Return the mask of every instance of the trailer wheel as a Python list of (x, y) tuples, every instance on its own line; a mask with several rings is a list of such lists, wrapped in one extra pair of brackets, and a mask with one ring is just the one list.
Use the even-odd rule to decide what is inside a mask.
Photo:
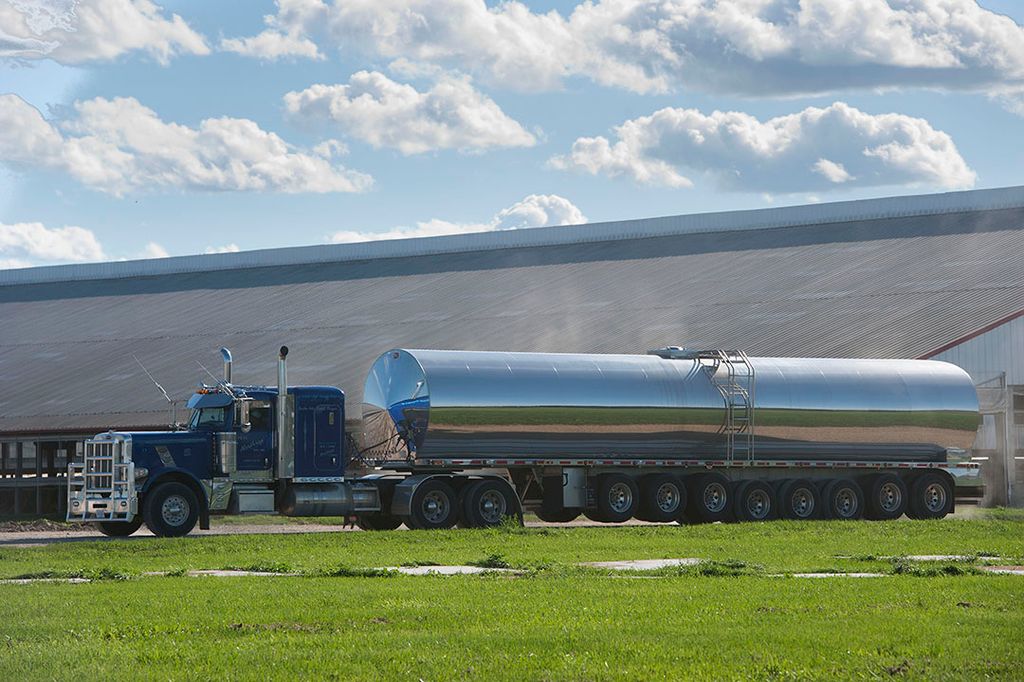
[(184, 536), (194, 528), (199, 516), (199, 502), (194, 491), (187, 485), (174, 481), (159, 484), (147, 493), (143, 503), (143, 517), (146, 525), (153, 534), (162, 537), (173, 537)]
[(507, 518), (521, 518), (517, 496), (508, 484), (503, 481), (492, 479), (486, 479), (471, 484), (465, 491), (463, 498), (463, 519), (471, 528), (498, 527)]
[(868, 478), (865, 488), (866, 502), (866, 517), (873, 520), (891, 520), (896, 519), (903, 515), (906, 510), (908, 499), (908, 492), (906, 484), (895, 474), (879, 474)]
[(630, 477), (623, 474), (612, 473), (600, 476), (598, 481), (596, 505), (599, 518), (608, 523), (615, 523), (627, 521), (633, 516), (637, 508), (639, 499), (639, 489), (635, 481)]
[(143, 520), (142, 515), (136, 515), (131, 522), (96, 522), (93, 524), (96, 529), (104, 535), (110, 537), (127, 537), (133, 534), (141, 527)]
[(823, 498), (825, 505), (826, 518), (845, 520), (851, 520), (861, 518), (864, 512), (864, 499), (863, 492), (857, 483), (849, 479), (837, 479), (829, 482), (825, 487)]
[(796, 479), (784, 482), (779, 492), (778, 499), (780, 516), (785, 519), (798, 520), (809, 520), (817, 517), (820, 511), (820, 497), (816, 488), (811, 482), (805, 479)]
[(909, 510), (913, 518), (920, 519), (941, 519), (949, 513), (953, 504), (953, 487), (949, 479), (943, 475), (935, 473), (925, 473), (916, 478), (911, 485), (909, 504)]
[(377, 531), (394, 530), (400, 527), (404, 521), (398, 516), (381, 513), (358, 514), (355, 523), (361, 529), (367, 531)]
[(411, 513), (406, 523), (412, 529), (445, 529), (453, 527), (458, 520), (457, 496), (450, 484), (438, 479), (430, 479), (419, 485), (411, 500)]
[(688, 491), (687, 521), (698, 523), (708, 523), (727, 520), (731, 515), (733, 501), (729, 481), (721, 474), (712, 472), (693, 476), (687, 483)]
[(765, 482), (758, 480), (747, 480), (740, 484), (735, 494), (735, 516), (738, 521), (766, 521), (777, 517), (776, 502), (776, 497), (772, 488)]
[(667, 474), (651, 474), (640, 478), (640, 502), (636, 517), (641, 520), (653, 522), (668, 522), (676, 520), (682, 512), (686, 504), (686, 489), (677, 477)]

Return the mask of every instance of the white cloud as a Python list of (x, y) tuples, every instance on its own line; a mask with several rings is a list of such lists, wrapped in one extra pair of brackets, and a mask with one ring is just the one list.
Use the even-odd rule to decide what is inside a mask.
[(482, 0), (282, 0), (268, 23), (280, 36), (317, 41), (322, 46), (398, 60), (400, 64), (433, 63), (477, 73), (507, 87), (530, 90), (560, 87), (567, 76), (585, 76), (603, 84), (640, 92), (665, 91), (682, 88), (760, 96), (831, 92), (850, 88), (931, 87), (955, 90), (986, 91), (1024, 83), (1024, 29), (1009, 18), (980, 7), (974, 0), (597, 0), (578, 4), (567, 17), (553, 11), (538, 14), (516, 0), (488, 5)]
[(169, 252), (161, 244), (151, 241), (146, 244), (141, 251), (133, 257), (137, 259), (146, 259), (165, 258), (170, 256)]
[(204, 251), (205, 254), (211, 254), (234, 253), (240, 251), (240, 247), (234, 243), (220, 246), (208, 246)]
[(533, 194), (500, 211), (486, 223), (455, 223), (439, 219), (418, 222), (415, 227), (400, 227), (382, 232), (338, 231), (327, 238), (332, 243), (343, 243), (438, 236), (537, 227), (579, 224), (588, 222), (580, 209), (567, 199), (556, 195), (539, 195)]
[(410, 85), (398, 83), (379, 72), (360, 71), (352, 75), (347, 85), (316, 84), (300, 92), (289, 92), (284, 98), (286, 110), (292, 117), (311, 123), (329, 124), (376, 147), (396, 148), (404, 154), (414, 154), (443, 149), (480, 150), (495, 147), (532, 146), (537, 140), (519, 124), (506, 115), (494, 101), (478, 92), (466, 78), (442, 77), (427, 92), (420, 92)]
[(0, 5), (0, 57), (20, 60), (51, 59), (63, 64), (78, 64), (95, 61), (109, 61), (131, 51), (144, 51), (162, 64), (167, 64), (171, 57), (181, 54), (205, 55), (210, 52), (203, 37), (195, 31), (176, 13), (167, 18), (160, 6), (148, 0), (10, 0)]
[(55, 124), (45, 120), (39, 111), (15, 95), (0, 95), (0, 162), (19, 167), (37, 167), (63, 170), (87, 186), (119, 196), (130, 191), (159, 188), (177, 188), (189, 190), (297, 192), (360, 192), (372, 185), (372, 177), (331, 163), (319, 153), (307, 153), (288, 144), (272, 132), (264, 131), (252, 120), (223, 117), (203, 120), (196, 129), (164, 121), (133, 98), (97, 99), (76, 102), (71, 116)]
[(924, 185), (954, 188), (973, 187), (976, 177), (947, 134), (932, 128), (926, 120), (895, 114), (870, 115), (839, 101), (826, 108), (809, 107), (798, 113), (761, 121), (746, 113), (716, 111), (708, 115), (692, 109), (665, 108), (653, 114), (627, 121), (615, 129), (617, 140), (613, 143), (603, 137), (577, 139), (568, 155), (554, 157), (549, 162), (553, 167), (611, 176), (629, 176), (639, 183), (680, 187), (692, 184), (684, 171), (708, 174), (723, 189), (751, 191), (788, 192), (829, 189), (838, 186)]
[(94, 234), (89, 230), (76, 226), (69, 226), (58, 228), (48, 228), (38, 221), (29, 223), (0, 224), (0, 269), (67, 262), (99, 261), (104, 258), (103, 249)]

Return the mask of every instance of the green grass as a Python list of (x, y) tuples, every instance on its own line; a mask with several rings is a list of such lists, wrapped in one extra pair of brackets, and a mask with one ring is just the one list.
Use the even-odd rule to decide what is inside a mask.
[[(970, 521), (855, 523), (834, 522), (652, 527), (226, 536), (67, 543), (38, 548), (0, 549), (0, 577), (25, 574), (93, 577), (92, 584), (0, 585), (0, 679), (22, 680), (108, 677), (154, 679), (557, 679), (578, 680), (701, 679), (956, 679), (983, 678), (1019, 679), (1024, 666), (1024, 577), (980, 574), (976, 567), (984, 558), (919, 566), (899, 559), (909, 554), (997, 555), (1012, 563), (1024, 563), (1024, 516)], [(521, 575), (410, 577), (370, 570), (379, 566), (461, 563), (530, 569)], [(577, 561), (700, 556), (707, 564), (634, 575), (574, 567)], [(185, 569), (227, 567), (302, 573), (299, 577), (243, 578), (188, 578)], [(863, 579), (769, 577), (778, 573), (819, 570), (876, 571), (889, 576)], [(156, 570), (173, 572), (171, 577), (140, 576)]]

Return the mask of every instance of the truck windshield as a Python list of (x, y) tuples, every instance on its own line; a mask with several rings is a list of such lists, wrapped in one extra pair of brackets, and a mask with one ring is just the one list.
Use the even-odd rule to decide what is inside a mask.
[(193, 410), (190, 422), (190, 428), (193, 430), (226, 430), (227, 412), (226, 408), (222, 407), (210, 407)]

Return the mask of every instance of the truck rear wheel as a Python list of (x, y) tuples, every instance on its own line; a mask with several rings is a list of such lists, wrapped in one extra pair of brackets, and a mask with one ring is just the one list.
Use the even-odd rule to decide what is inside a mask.
[(600, 476), (598, 480), (596, 502), (598, 517), (607, 523), (616, 523), (626, 521), (633, 517), (638, 505), (639, 497), (639, 490), (635, 481), (628, 475), (613, 473)]
[(642, 478), (640, 482), (640, 503), (636, 517), (641, 520), (653, 522), (668, 522), (676, 520), (682, 512), (686, 504), (686, 490), (678, 478), (669, 474), (650, 474)]
[(465, 491), (463, 498), (462, 518), (469, 527), (478, 528), (499, 526), (507, 518), (520, 518), (518, 498), (507, 482), (490, 479), (474, 482)]
[(825, 508), (826, 518), (845, 520), (850, 520), (862, 518), (864, 510), (864, 499), (862, 490), (857, 483), (849, 479), (837, 479), (829, 482), (825, 488), (823, 498)]
[(735, 516), (738, 521), (766, 521), (777, 517), (776, 502), (776, 497), (773, 490), (767, 483), (757, 480), (748, 480), (741, 483), (735, 492)]
[(367, 531), (375, 531), (394, 530), (400, 527), (404, 521), (398, 516), (381, 513), (371, 513), (367, 514), (361, 514), (356, 517), (356, 525), (361, 529)]
[(409, 518), (406, 522), (409, 527), (415, 529), (445, 529), (453, 527), (457, 523), (459, 517), (456, 493), (448, 483), (438, 479), (429, 479), (418, 486), (412, 498)]
[(153, 534), (162, 537), (175, 537), (187, 535), (194, 527), (199, 517), (199, 502), (194, 490), (182, 483), (173, 481), (160, 484), (146, 493), (143, 503), (143, 517), (146, 525)]
[(932, 473), (926, 473), (917, 477), (913, 482), (910, 489), (909, 510), (909, 515), (916, 519), (941, 519), (951, 511), (953, 503), (953, 488), (948, 478), (942, 474)]
[(93, 524), (99, 532), (109, 537), (127, 537), (133, 534), (141, 527), (143, 520), (142, 515), (136, 515), (131, 522), (96, 522)]
[(722, 474), (711, 472), (690, 477), (687, 483), (688, 492), (687, 520), (696, 523), (708, 523), (727, 520), (731, 516), (733, 498), (729, 482)]
[(865, 484), (866, 507), (866, 517), (873, 520), (895, 520), (904, 514), (907, 504), (908, 493), (906, 484), (897, 476), (893, 474), (879, 474), (869, 478)]
[(817, 517), (820, 511), (820, 497), (816, 488), (811, 482), (805, 479), (796, 479), (784, 482), (779, 491), (778, 500), (779, 514), (781, 518), (795, 520), (809, 520)]

